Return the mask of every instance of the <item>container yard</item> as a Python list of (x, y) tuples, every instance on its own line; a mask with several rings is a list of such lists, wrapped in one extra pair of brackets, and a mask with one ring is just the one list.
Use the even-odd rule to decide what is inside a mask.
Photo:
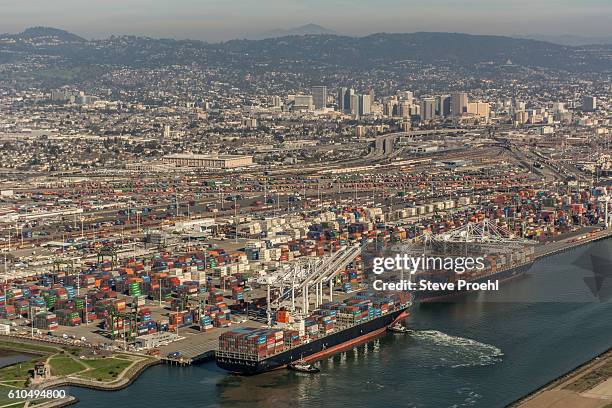
[[(41, 335), (69, 336), (87, 341), (112, 344), (122, 348), (136, 349), (139, 337), (163, 333), (176, 334), (171, 343), (161, 346), (162, 351), (180, 349), (182, 343), (193, 352), (183, 354), (183, 360), (192, 361), (210, 354), (219, 335), (237, 325), (243, 326), (250, 321), (261, 325), (272, 320), (285, 324), (289, 318), (282, 309), (273, 316), (265, 308), (266, 288), (265, 279), (311, 259), (329, 257), (353, 247), (376, 247), (415, 242), (425, 234), (441, 235), (484, 220), (516, 237), (537, 243), (532, 260), (558, 250), (607, 235), (607, 230), (596, 232), (607, 220), (602, 207), (608, 192), (603, 188), (566, 193), (525, 189), (513, 194), (469, 195), (438, 201), (404, 201), (402, 209), (334, 204), (324, 209), (293, 211), (285, 215), (246, 215), (215, 219), (215, 231), (210, 231), (206, 242), (199, 240), (191, 229), (182, 229), (186, 222), (176, 220), (160, 229), (136, 230), (119, 239), (101, 239), (85, 237), (53, 251), (43, 248), (45, 255), (30, 256), (34, 273), (21, 273), (14, 279), (8, 263), (0, 299), (0, 318), (23, 325), (21, 331)], [(367, 270), (359, 254), (337, 270), (329, 280), (332, 291), (326, 297), (340, 296), (367, 288)], [(306, 320), (305, 330), (334, 330), (331, 315), (325, 323)], [(309, 297), (300, 307), (303, 311), (323, 305), (321, 288), (314, 300)], [(53, 261), (49, 266), (36, 266), (34, 259), (43, 256)], [(502, 267), (506, 261), (502, 258), (496, 261), (490, 268)], [(272, 293), (272, 304), (280, 293)], [(20, 262), (13, 255), (12, 266)], [(130, 210), (122, 215), (132, 218)]]

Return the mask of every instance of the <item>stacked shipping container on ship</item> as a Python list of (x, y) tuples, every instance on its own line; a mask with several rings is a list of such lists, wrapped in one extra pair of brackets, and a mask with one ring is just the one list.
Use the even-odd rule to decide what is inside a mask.
[(388, 326), (407, 317), (407, 310), (411, 304), (409, 294), (402, 292), (384, 293), (364, 292), (342, 302), (332, 302), (325, 304), (311, 315), (302, 320), (287, 324), (290, 317), (286, 310), (278, 310), (277, 319), (284, 327), (267, 329), (247, 328), (235, 329), (222, 334), (219, 338), (219, 345), (216, 354), (217, 366), (235, 373), (250, 375), (281, 368), (299, 360), (312, 361), (364, 342), (384, 332)]

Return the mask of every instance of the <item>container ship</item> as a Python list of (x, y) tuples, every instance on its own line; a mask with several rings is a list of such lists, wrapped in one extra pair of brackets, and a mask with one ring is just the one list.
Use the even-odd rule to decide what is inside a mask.
[[(458, 279), (464, 280), (470, 283), (483, 283), (489, 281), (496, 281), (503, 282), (520, 276), (530, 269), (535, 261), (533, 257), (533, 252), (532, 248), (526, 248), (522, 252), (513, 254), (508, 261), (508, 256), (486, 257), (486, 268), (480, 271), (476, 270), (467, 272), (463, 274), (458, 274), (453, 271), (438, 271), (417, 273), (415, 282), (423, 279), (433, 282), (441, 283), (454, 282)], [(437, 301), (446, 301), (452, 298), (464, 295), (471, 291), (465, 290), (448, 290), (433, 290), (415, 291), (414, 296), (415, 300), (421, 303), (425, 303)]]
[[(322, 304), (313, 314), (303, 319), (299, 318), (281, 328), (240, 328), (229, 331), (219, 336), (219, 346), (216, 352), (216, 362), (219, 367), (234, 373), (244, 375), (253, 375), (285, 367), (297, 361), (311, 362), (343, 350), (349, 349), (381, 335), (390, 326), (408, 317), (408, 310), (411, 305), (410, 295), (405, 292), (361, 292), (341, 302), (336, 301)], [(289, 313), (286, 311), (280, 311), (276, 313)]]

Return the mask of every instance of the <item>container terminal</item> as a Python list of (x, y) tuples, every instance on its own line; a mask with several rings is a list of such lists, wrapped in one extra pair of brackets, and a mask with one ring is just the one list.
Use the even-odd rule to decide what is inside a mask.
[[(382, 247), (418, 242), (426, 235), (438, 237), (437, 242), (450, 243), (450, 237), (466, 237), (460, 232), (491, 223), (522, 241), (530, 240), (532, 251), (525, 255), (531, 261), (559, 251), (609, 236), (604, 209), (607, 202), (605, 189), (600, 189), (562, 196), (543, 191), (521, 191), (520, 202), (505, 193), (483, 198), (470, 196), (408, 207), (402, 210), (373, 207), (332, 206), (323, 211), (319, 208), (292, 211), (286, 215), (241, 216), (226, 223), (219, 219), (178, 219), (159, 228), (128, 232), (117, 238), (85, 238), (62, 242), (60, 247), (39, 246), (33, 260), (40, 256), (53, 261), (49, 264), (15, 258), (15, 249), (6, 252), (3, 288), (0, 305), (4, 333), (60, 343), (89, 345), (151, 355), (175, 364), (186, 364), (210, 358), (234, 329), (263, 328), (288, 322), (284, 311), (298, 311), (304, 318), (326, 302), (345, 301), (354, 293), (368, 289), (362, 249), (367, 246)], [(308, 276), (299, 300), (292, 299), (291, 307), (281, 306), (288, 299), (287, 279)], [(34, 267), (18, 269), (18, 263), (30, 261)]]

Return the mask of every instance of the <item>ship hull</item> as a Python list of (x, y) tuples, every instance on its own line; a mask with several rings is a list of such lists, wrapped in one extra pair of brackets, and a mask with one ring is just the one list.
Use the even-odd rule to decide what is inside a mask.
[(234, 373), (244, 375), (253, 375), (285, 367), (294, 361), (303, 360), (307, 362), (315, 361), (329, 355), (351, 348), (368, 341), (384, 333), (387, 327), (408, 316), (406, 307), (357, 325), (315, 340), (259, 361), (253, 361), (223, 357), (217, 357), (216, 362), (219, 367)]
[[(426, 303), (438, 301), (449, 301), (456, 297), (460, 297), (473, 292), (468, 290), (440, 290), (436, 291), (432, 290), (427, 290), (425, 291), (417, 291), (413, 292), (414, 299), (420, 303)], [(482, 283), (493, 280), (498, 280), (500, 283), (512, 279), (516, 278), (525, 274), (533, 264), (533, 262), (529, 262), (525, 264), (499, 271), (495, 273), (469, 280), (470, 283)]]

